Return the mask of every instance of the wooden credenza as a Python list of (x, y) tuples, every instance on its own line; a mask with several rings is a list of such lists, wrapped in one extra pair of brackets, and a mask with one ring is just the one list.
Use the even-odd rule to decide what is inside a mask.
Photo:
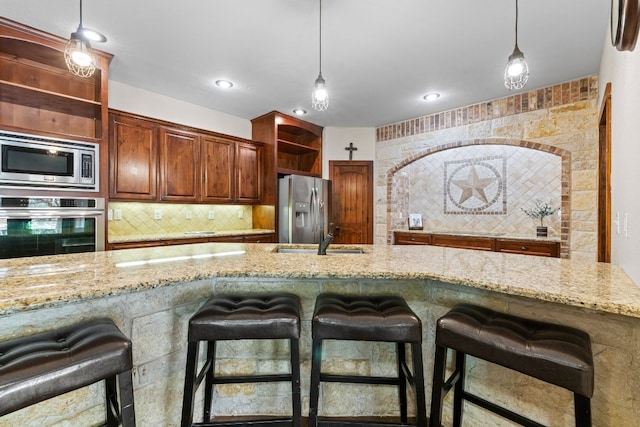
[(458, 248), (500, 252), (551, 257), (560, 257), (560, 243), (556, 241), (547, 241), (491, 236), (456, 234), (446, 234), (415, 232), (408, 232), (396, 231), (394, 234), (394, 245), (428, 245), (452, 247)]

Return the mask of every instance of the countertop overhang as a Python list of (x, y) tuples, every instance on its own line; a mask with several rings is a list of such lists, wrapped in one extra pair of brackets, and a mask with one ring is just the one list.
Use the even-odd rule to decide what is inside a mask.
[(602, 263), (428, 246), (357, 245), (365, 254), (333, 254), (329, 255), (278, 253), (274, 251), (282, 244), (203, 243), (197, 244), (0, 260), (0, 316), (95, 298), (100, 298), (218, 277), (239, 277), (305, 279), (375, 279), (398, 280), (431, 280), (528, 298), (640, 318), (640, 289), (619, 266)]

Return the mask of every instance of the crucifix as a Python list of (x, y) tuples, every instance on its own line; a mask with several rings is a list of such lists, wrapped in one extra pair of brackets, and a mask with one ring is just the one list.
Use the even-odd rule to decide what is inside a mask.
[(346, 148), (344, 149), (349, 151), (349, 160), (354, 160), (352, 159), (353, 153), (353, 151), (357, 151), (358, 150), (356, 146), (355, 148), (353, 145), (353, 141), (352, 143), (351, 141), (348, 147), (344, 147)]

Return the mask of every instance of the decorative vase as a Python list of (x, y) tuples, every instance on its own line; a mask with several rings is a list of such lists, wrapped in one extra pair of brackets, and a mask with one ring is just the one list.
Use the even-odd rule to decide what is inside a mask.
[(536, 229), (536, 233), (537, 237), (547, 237), (547, 227), (545, 226), (537, 226)]

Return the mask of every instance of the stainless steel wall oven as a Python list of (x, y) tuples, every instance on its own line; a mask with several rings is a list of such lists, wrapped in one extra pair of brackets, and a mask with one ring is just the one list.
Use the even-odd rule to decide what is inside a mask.
[(0, 196), (0, 259), (44, 255), (62, 254), (99, 251), (104, 250), (105, 232), (105, 223), (104, 212), (105, 202), (103, 198), (24, 197), (14, 197)]

